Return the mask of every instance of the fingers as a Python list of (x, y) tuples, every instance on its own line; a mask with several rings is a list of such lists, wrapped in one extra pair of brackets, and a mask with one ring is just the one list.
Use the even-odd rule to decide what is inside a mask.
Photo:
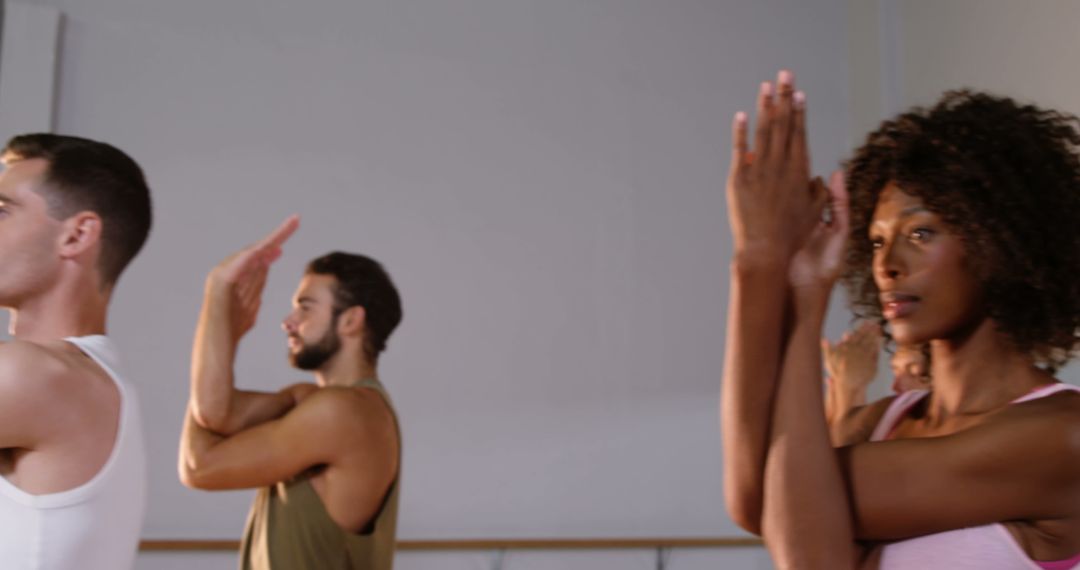
[[(271, 255), (276, 259), (275, 251), (280, 249), (283, 243), (295, 232), (299, 225), (299, 216), (295, 214), (289, 217), (273, 231), (256, 244), (256, 249)], [(280, 255), (279, 250), (276, 254)]]
[(821, 338), (821, 348), (824, 359), (826, 361), (826, 365), (831, 367), (831, 365), (837, 356), (839, 350), (842, 346), (842, 341), (839, 341), (833, 345), (827, 338)]
[(795, 91), (793, 95), (793, 104), (791, 124), (791, 135), (789, 140), (788, 153), (793, 159), (802, 165), (809, 165), (809, 152), (806, 137), (806, 97), (804, 92), (800, 91)]
[[(808, 164), (809, 160), (806, 140), (805, 93), (795, 90), (794, 75), (790, 70), (781, 70), (778, 74), (775, 86), (769, 82), (763, 82), (760, 86), (757, 102), (755, 129), (752, 156), (759, 157), (769, 156), (774, 159), (793, 158), (803, 164)], [(741, 133), (737, 132), (732, 137), (745, 146), (740, 147), (736, 144), (735, 151), (739, 157), (744, 159), (748, 156), (744, 129)], [(745, 114), (736, 114), (736, 130), (741, 116), (745, 121)]]
[(251, 301), (257, 305), (261, 297), (261, 295), (268, 277), (268, 269), (263, 268), (256, 274), (256, 278), (254, 279), (248, 294)]
[(738, 173), (742, 165), (746, 164), (748, 151), (747, 128), (747, 115), (743, 112), (739, 110), (734, 117), (732, 127), (732, 161), (730, 171), (734, 174)]
[(877, 332), (873, 323), (865, 323), (855, 330), (856, 341), (859, 345), (868, 350), (877, 344)]
[(777, 97), (774, 105), (769, 143), (767, 152), (777, 158), (783, 157), (788, 151), (792, 133), (792, 124), (794, 89), (793, 76), (789, 70), (782, 70), (778, 73), (777, 82)]
[(820, 338), (820, 347), (823, 354), (826, 359), (830, 357), (832, 350), (832, 346), (827, 338)]
[(870, 338), (880, 338), (882, 335), (881, 327), (878, 323), (871, 321), (864, 321), (859, 327), (860, 332)]
[(244, 275), (237, 281), (236, 290), (236, 295), (245, 305), (261, 296), (261, 292), (265, 284), (268, 273), (268, 265), (261, 263), (257, 263), (249, 269), (248, 273)]
[(846, 181), (844, 173), (839, 170), (832, 172), (828, 188), (831, 205), (832, 218), (831, 223), (838, 231), (846, 232), (848, 230), (850, 221), (849, 200), (849, 195), (846, 188)]
[(754, 147), (753, 154), (757, 157), (765, 157), (771, 145), (770, 140), (772, 116), (774, 107), (773, 100), (773, 91), (772, 84), (768, 82), (763, 82), (760, 87), (758, 97), (756, 113), (757, 113), (754, 140)]
[(808, 212), (812, 213), (811, 227), (816, 227), (818, 223), (823, 222), (827, 225), (831, 222), (831, 217), (828, 208), (830, 193), (824, 181), (819, 177), (815, 177), (810, 184), (810, 192), (811, 198)]

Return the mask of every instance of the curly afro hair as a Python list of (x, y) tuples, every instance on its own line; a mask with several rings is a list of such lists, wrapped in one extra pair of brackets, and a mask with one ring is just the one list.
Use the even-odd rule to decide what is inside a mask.
[(873, 247), (867, 234), (880, 193), (890, 181), (921, 201), (963, 240), (968, 263), (980, 281), (985, 298), (987, 314), (1020, 350), (1032, 355), (1038, 363), (1053, 371), (1064, 365), (1077, 351), (1080, 321), (1080, 120), (1073, 116), (982, 93), (951, 90), (933, 108), (916, 108), (882, 124), (847, 163), (851, 210), (851, 237), (844, 280), (856, 316), (883, 321), (872, 269)]

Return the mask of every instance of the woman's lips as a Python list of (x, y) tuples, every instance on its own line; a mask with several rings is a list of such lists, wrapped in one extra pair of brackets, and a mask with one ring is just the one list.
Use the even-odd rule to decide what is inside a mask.
[(911, 315), (918, 307), (920, 302), (919, 298), (911, 295), (890, 293), (882, 296), (882, 316), (888, 320), (903, 318)]

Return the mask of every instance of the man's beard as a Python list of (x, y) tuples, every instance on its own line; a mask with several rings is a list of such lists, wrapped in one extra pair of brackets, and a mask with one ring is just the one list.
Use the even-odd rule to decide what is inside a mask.
[(333, 322), (322, 338), (312, 344), (303, 344), (297, 352), (290, 352), (289, 358), (292, 365), (301, 370), (317, 370), (328, 360), (338, 352), (341, 346), (340, 338), (337, 334)]

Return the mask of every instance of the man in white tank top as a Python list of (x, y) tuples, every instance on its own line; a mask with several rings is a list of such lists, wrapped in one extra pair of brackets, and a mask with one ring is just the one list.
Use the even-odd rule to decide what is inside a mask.
[(136, 395), (123, 377), (114, 344), (105, 334), (108, 304), (119, 275), (145, 242), (152, 219), (149, 192), (141, 169), (130, 157), (110, 145), (74, 137), (39, 134), (14, 137), (0, 156), (4, 168), (0, 176), (0, 306), (10, 310), (10, 342), (0, 343), (0, 568), (7, 570), (125, 570), (133, 565), (145, 508), (146, 468)]

